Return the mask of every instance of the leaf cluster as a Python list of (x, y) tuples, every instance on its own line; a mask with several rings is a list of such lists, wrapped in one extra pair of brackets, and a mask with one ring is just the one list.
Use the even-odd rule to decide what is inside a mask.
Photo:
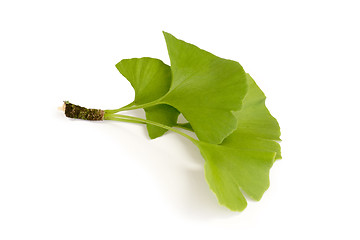
[[(178, 39), (168, 33), (164, 32), (165, 39), (171, 64), (167, 65), (158, 59), (146, 57), (140, 58), (124, 59), (115, 66), (120, 72), (131, 84), (135, 91), (135, 98), (133, 102), (119, 109), (105, 111), (105, 119), (114, 119), (117, 112), (142, 108), (146, 114), (146, 120), (138, 122), (146, 123), (149, 136), (152, 139), (162, 136), (167, 130), (180, 131), (174, 128), (180, 127), (194, 132), (198, 139), (189, 138), (199, 149), (205, 160), (205, 173), (206, 179), (211, 189), (217, 196), (219, 203), (235, 211), (242, 211), (247, 205), (244, 194), (255, 200), (260, 200), (262, 196), (269, 186), (269, 171), (276, 159), (281, 159), (280, 142), (280, 128), (278, 123), (265, 106), (265, 95), (250, 76), (238, 62), (221, 58), (214, 55), (193, 45)], [(178, 117), (181, 112), (188, 122), (184, 124), (178, 124)], [(137, 121), (132, 118), (127, 121)]]

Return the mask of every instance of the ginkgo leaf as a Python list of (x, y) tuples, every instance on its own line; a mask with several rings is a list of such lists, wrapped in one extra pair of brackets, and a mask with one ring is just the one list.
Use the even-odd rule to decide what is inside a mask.
[(119, 71), (131, 84), (135, 91), (135, 100), (132, 102), (137, 105), (138, 105), (150, 102), (155, 100), (163, 96), (169, 90), (171, 83), (171, 71), (170, 67), (158, 59), (146, 57), (142, 58), (123, 59), (118, 64), (117, 62), (116, 67)]
[[(174, 108), (168, 105), (164, 104), (160, 104), (152, 107), (150, 107), (144, 108), (146, 114), (146, 118), (149, 120), (157, 122), (168, 126), (172, 126), (176, 125), (179, 114), (179, 112)], [(147, 124), (147, 128), (150, 139), (154, 139), (161, 136), (166, 132), (168, 131), (168, 130), (149, 124)]]
[(260, 200), (263, 194), (269, 188), (269, 170), (273, 164), (276, 153), (272, 152), (258, 151), (252, 151), (244, 150), (233, 147), (229, 147), (225, 145), (218, 145), (200, 142), (198, 144), (201, 153), (205, 160), (205, 176), (210, 188), (217, 196), (219, 203), (234, 211), (241, 211), (245, 209), (247, 205), (247, 203), (242, 191), (255, 200)]
[(241, 65), (234, 61), (221, 58), (199, 48), (176, 38), (170, 34), (164, 32), (166, 42), (171, 63), (172, 79), (170, 90), (161, 100), (161, 102), (171, 105), (181, 112), (191, 125), (199, 139), (206, 142), (217, 144), (221, 143), (224, 139), (236, 129), (237, 125), (237, 120), (233, 112), (241, 109), (242, 102), (247, 90), (246, 75)]
[[(116, 67), (120, 72), (131, 84), (135, 91), (135, 100), (127, 106), (132, 106), (139, 105), (151, 102), (161, 97), (167, 93), (170, 87), (171, 81), (171, 71), (170, 67), (162, 62), (161, 60), (152, 58), (145, 57), (143, 58), (139, 58), (125, 59), (116, 64)], [(156, 121), (169, 126), (173, 126), (176, 124), (179, 113), (175, 108), (164, 104), (146, 108), (144, 108), (148, 120)], [(147, 124), (149, 136), (152, 139), (156, 138), (164, 134), (168, 130)]]
[(237, 147), (248, 150), (269, 151), (277, 153), (276, 160), (281, 158), (280, 144), (276, 141), (280, 141), (280, 128), (278, 122), (270, 113), (265, 104), (266, 97), (249, 74), (247, 74), (248, 88), (248, 92), (244, 99), (242, 109), (235, 113), (238, 121), (238, 127), (229, 137), (224, 140), (223, 144), (228, 146)]

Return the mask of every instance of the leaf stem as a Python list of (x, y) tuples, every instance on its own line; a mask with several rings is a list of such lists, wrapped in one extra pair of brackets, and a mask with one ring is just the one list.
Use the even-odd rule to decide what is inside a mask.
[(193, 142), (195, 145), (198, 141), (197, 140), (190, 136), (186, 134), (179, 130), (169, 126), (156, 122), (145, 119), (135, 117), (126, 115), (118, 114), (113, 114), (105, 113), (104, 118), (106, 120), (112, 120), (116, 121), (127, 122), (131, 121), (132, 122), (149, 124), (166, 129), (174, 132), (179, 134)]
[[(122, 118), (122, 120), (120, 121), (125, 122), (132, 123), (145, 124), (144, 122), (140, 122), (136, 120), (134, 120)], [(104, 120), (113, 120), (115, 119), (104, 118)]]
[(105, 110), (106, 115), (107, 114), (111, 114), (118, 113), (118, 112), (132, 110), (144, 108), (154, 106), (160, 104), (162, 104), (162, 102), (160, 102), (160, 99), (159, 99), (143, 104), (137, 105), (133, 102), (123, 107), (117, 109)]

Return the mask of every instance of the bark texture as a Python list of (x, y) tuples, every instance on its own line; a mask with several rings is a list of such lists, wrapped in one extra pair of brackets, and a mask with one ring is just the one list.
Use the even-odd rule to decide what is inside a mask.
[(66, 117), (79, 119), (95, 121), (100, 121), (104, 120), (104, 111), (100, 109), (90, 109), (73, 104), (69, 103), (68, 101), (64, 101), (65, 109), (65, 113)]

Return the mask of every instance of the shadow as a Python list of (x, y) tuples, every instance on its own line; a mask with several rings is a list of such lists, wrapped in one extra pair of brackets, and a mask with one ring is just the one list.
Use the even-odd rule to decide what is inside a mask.
[(211, 190), (208, 185), (205, 178), (203, 170), (187, 170), (185, 172), (187, 180), (187, 188), (184, 192), (185, 199), (184, 204), (182, 207), (184, 214), (194, 219), (202, 220), (206, 220), (224, 218), (230, 218), (238, 215), (238, 213), (233, 212), (218, 203), (218, 201), (215, 195)]
[(236, 217), (240, 214), (237, 212), (233, 212), (221, 205), (219, 203), (215, 195), (209, 187), (205, 177), (204, 166), (205, 162), (198, 148), (187, 139), (179, 137), (178, 142), (187, 154), (187, 158), (197, 167), (183, 167), (181, 171), (184, 177), (185, 183), (182, 191), (179, 191), (179, 196), (182, 200), (179, 205), (178, 208), (185, 217), (200, 220), (205, 220)]
[[(144, 124), (141, 131), (146, 138), (140, 139), (136, 136), (130, 139), (125, 139), (121, 138), (121, 132), (132, 135), (134, 134), (123, 124), (134, 124), (130, 123), (121, 123), (110, 121), (107, 122), (108, 130), (114, 138), (127, 148), (132, 148), (134, 144), (141, 146), (141, 152), (136, 149), (130, 150), (136, 155), (136, 159), (154, 179), (167, 203), (178, 213), (186, 218), (197, 220), (205, 220), (236, 217), (240, 214), (237, 212), (233, 212), (218, 203), (216, 196), (209, 187), (206, 181), (204, 171), (204, 160), (201, 155), (199, 149), (189, 140), (179, 135), (169, 131), (161, 137), (150, 141)], [(144, 118), (145, 114), (142, 110), (130, 112), (132, 116)]]

